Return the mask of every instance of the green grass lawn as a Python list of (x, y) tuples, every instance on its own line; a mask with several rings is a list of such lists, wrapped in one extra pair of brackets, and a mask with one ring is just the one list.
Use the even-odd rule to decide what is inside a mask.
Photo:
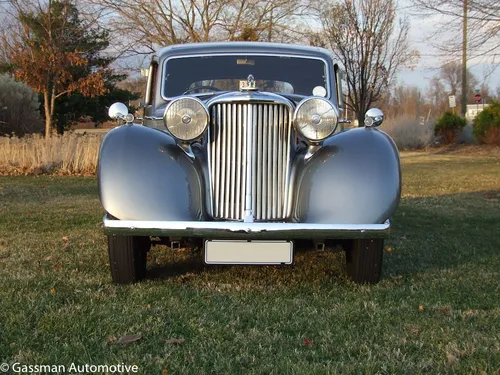
[[(105, 241), (101, 226), (103, 212), (98, 200), (95, 177), (0, 177), (0, 363), (45, 364), (136, 364), (142, 374), (213, 373), (217, 374), (264, 373), (289, 374), (408, 374), (423, 373), (500, 374), (500, 162), (498, 158), (472, 154), (436, 154), (413, 152), (402, 154), (403, 174), (403, 198), (393, 221), (392, 237), (386, 243), (382, 281), (374, 286), (357, 286), (344, 277), (343, 253), (300, 252), (293, 267), (207, 267), (202, 264), (200, 253), (184, 250), (174, 252), (165, 247), (155, 247), (150, 254), (149, 268), (150, 278), (136, 285), (118, 286), (111, 284)], [(128, 333), (142, 335), (140, 340), (125, 345), (115, 342)], [(183, 338), (185, 342), (178, 345), (167, 340)]]

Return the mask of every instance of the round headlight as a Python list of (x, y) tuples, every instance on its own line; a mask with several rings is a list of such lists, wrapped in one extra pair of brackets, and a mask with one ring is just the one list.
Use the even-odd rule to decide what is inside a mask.
[(206, 129), (209, 119), (208, 111), (202, 102), (196, 98), (188, 97), (181, 97), (170, 102), (167, 106), (164, 115), (164, 123), (168, 131), (176, 138), (182, 141), (191, 141), (201, 136)]
[(294, 126), (299, 133), (306, 138), (312, 141), (320, 141), (326, 139), (335, 132), (338, 122), (338, 115), (337, 110), (332, 103), (325, 99), (315, 97), (306, 99), (299, 103), (299, 104), (295, 111), (294, 120)]

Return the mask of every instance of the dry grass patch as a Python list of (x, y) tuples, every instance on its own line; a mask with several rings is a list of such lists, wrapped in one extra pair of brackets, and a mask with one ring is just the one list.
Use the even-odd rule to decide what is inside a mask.
[(65, 175), (70, 175), (74, 174), (83, 175), (88, 175), (95, 174), (97, 166), (99, 146), (102, 140), (102, 135), (90, 135), (82, 136), (71, 133), (67, 133), (62, 136), (58, 136), (46, 139), (39, 135), (26, 136), (21, 138), (15, 137), (4, 137), (0, 138), (0, 175), (21, 175), (51, 173)]

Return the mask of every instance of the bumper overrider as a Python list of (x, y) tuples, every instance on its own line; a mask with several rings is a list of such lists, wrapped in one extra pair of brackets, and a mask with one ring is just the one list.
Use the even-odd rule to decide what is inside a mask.
[(324, 224), (302, 223), (254, 222), (200, 221), (159, 221), (117, 220), (105, 214), (103, 221), (104, 232), (108, 235), (155, 236), (197, 237), (213, 239), (278, 240), (311, 239), (364, 239), (388, 238), (390, 231), (390, 221), (386, 220), (383, 224)]

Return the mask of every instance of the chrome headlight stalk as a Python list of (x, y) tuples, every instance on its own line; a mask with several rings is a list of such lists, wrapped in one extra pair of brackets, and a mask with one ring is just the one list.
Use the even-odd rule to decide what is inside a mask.
[(164, 113), (163, 120), (166, 128), (173, 137), (183, 143), (195, 141), (197, 139), (201, 137), (207, 128), (209, 121), (209, 113), (207, 107), (197, 98), (187, 96), (183, 96), (172, 100), (167, 106)]
[(338, 110), (331, 102), (324, 98), (317, 97), (313, 97), (302, 100), (298, 105), (294, 114), (294, 121), (293, 121), (295, 128), (299, 134), (313, 144), (317, 144), (331, 136), (336, 131), (338, 124), (339, 113)]

